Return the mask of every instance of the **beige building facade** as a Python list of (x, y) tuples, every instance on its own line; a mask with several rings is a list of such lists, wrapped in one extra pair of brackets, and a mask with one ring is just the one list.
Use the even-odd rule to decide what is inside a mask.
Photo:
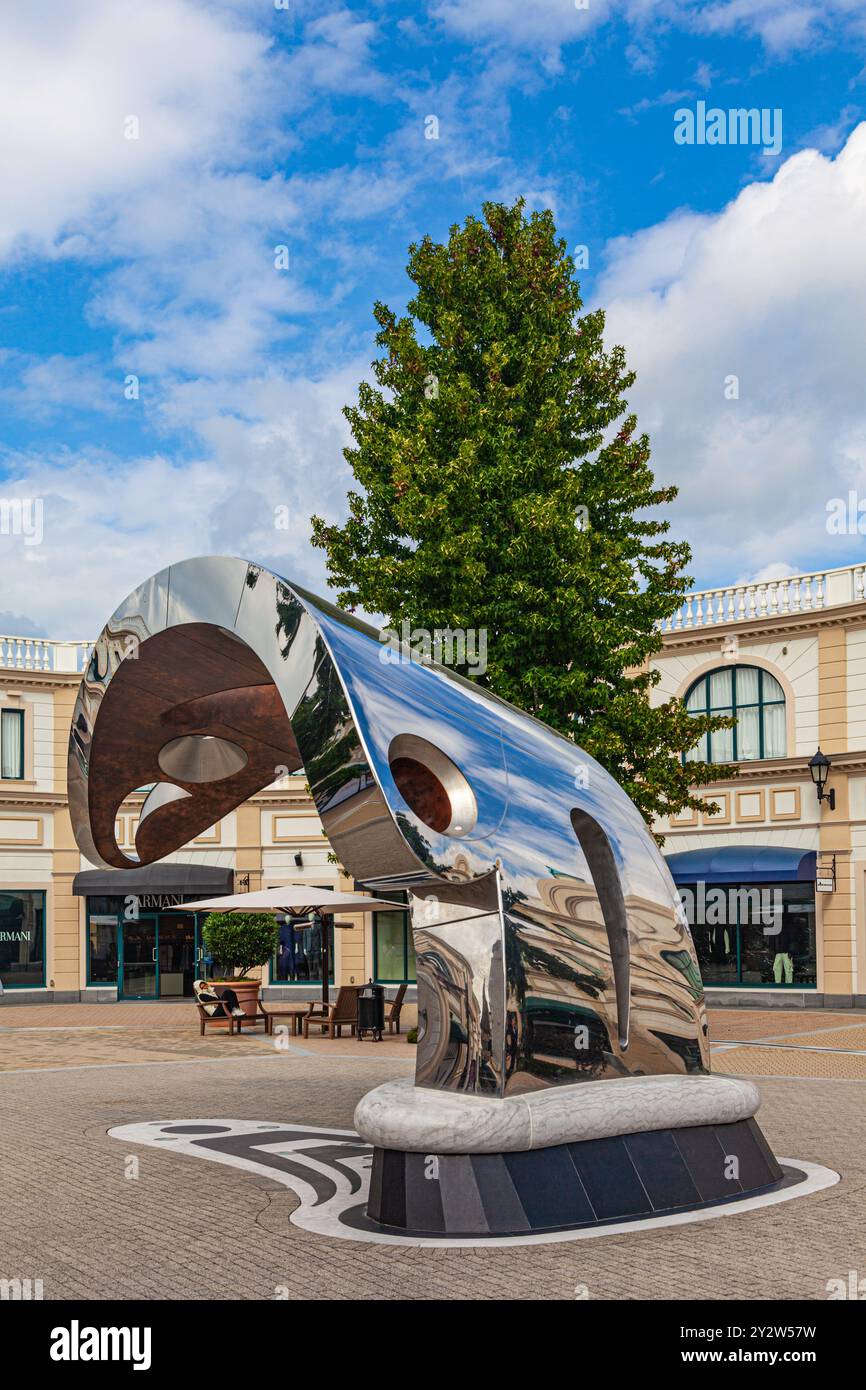
[[(699, 791), (707, 811), (687, 811), (654, 827), (665, 836), (664, 851), (689, 911), (707, 916), (708, 893), (719, 888), (710, 919), (692, 923), (708, 997), (718, 1003), (866, 1006), (866, 566), (856, 565), (759, 584), (735, 586), (692, 594), (665, 626), (662, 651), (652, 663), (661, 676), (652, 701), (682, 699), (696, 712), (730, 713), (736, 718), (736, 746), (730, 733), (715, 737), (709, 760), (719, 763), (719, 780)], [(824, 799), (819, 800), (809, 765), (819, 748), (830, 760)], [(736, 761), (741, 771), (735, 779), (725, 776), (725, 762)]]

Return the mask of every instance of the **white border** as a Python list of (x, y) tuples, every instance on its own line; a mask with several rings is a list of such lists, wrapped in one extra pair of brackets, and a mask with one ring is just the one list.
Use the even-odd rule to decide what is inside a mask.
[[(780, 1190), (685, 1212), (579, 1229), (522, 1235), (460, 1238), (405, 1236), (350, 1227), (340, 1219), (343, 1212), (364, 1203), (373, 1149), (361, 1141), (355, 1131), (298, 1124), (291, 1121), (272, 1122), (195, 1117), (125, 1125), (107, 1130), (110, 1137), (124, 1142), (145, 1145), (216, 1162), (265, 1177), (291, 1189), (299, 1198), (299, 1205), (290, 1215), (291, 1223), (317, 1235), (358, 1242), (418, 1248), (469, 1249), (540, 1245), (627, 1234), (732, 1216), (770, 1206), (827, 1189), (840, 1181), (840, 1174), (824, 1166), (797, 1159), (778, 1158), (778, 1163), (802, 1170), (806, 1179)], [(265, 1152), (289, 1155), (294, 1147), (308, 1147), (313, 1140), (329, 1146), (336, 1139), (355, 1140), (363, 1150), (356, 1159), (340, 1161), (353, 1168), (361, 1179), (361, 1189), (352, 1193), (348, 1179), (330, 1166), (325, 1171), (337, 1188), (334, 1197), (318, 1205), (315, 1189), (295, 1175), (237, 1155), (210, 1150), (195, 1141), (207, 1136), (163, 1134), (163, 1129), (182, 1125), (225, 1126), (237, 1137), (280, 1128), (302, 1131), (306, 1137), (296, 1141), (258, 1146)], [(307, 1155), (303, 1160), (312, 1171), (322, 1171), (322, 1166)]]

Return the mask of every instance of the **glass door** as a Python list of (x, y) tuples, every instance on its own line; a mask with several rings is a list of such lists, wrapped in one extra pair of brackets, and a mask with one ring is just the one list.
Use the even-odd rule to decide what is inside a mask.
[(120, 997), (130, 999), (152, 999), (157, 997), (158, 980), (157, 925), (156, 917), (141, 916), (137, 921), (122, 921), (121, 932), (121, 978)]
[(162, 913), (159, 918), (158, 929), (157, 956), (159, 968), (158, 995), (160, 999), (179, 999), (192, 996), (197, 960), (196, 922), (193, 916), (179, 913)]

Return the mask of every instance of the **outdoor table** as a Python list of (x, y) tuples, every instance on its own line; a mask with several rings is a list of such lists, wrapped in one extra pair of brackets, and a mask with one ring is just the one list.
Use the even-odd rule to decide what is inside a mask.
[(309, 1007), (308, 1003), (301, 1006), (286, 1007), (267, 1010), (268, 1026), (268, 1032), (272, 1034), (275, 1021), (282, 1019), (290, 1019), (292, 1026), (292, 1035), (298, 1037), (301, 1033), (301, 1020), (307, 1012)]

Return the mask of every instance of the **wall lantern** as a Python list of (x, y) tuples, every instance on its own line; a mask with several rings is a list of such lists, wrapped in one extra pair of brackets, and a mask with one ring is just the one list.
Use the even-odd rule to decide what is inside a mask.
[(827, 801), (831, 811), (835, 810), (835, 789), (825, 791), (831, 767), (831, 759), (824, 754), (819, 747), (816, 753), (810, 760), (808, 765), (813, 782), (816, 788), (818, 802)]
[(297, 852), (294, 856), (294, 860), (296, 867), (300, 868), (303, 867), (303, 856), (301, 852)]

